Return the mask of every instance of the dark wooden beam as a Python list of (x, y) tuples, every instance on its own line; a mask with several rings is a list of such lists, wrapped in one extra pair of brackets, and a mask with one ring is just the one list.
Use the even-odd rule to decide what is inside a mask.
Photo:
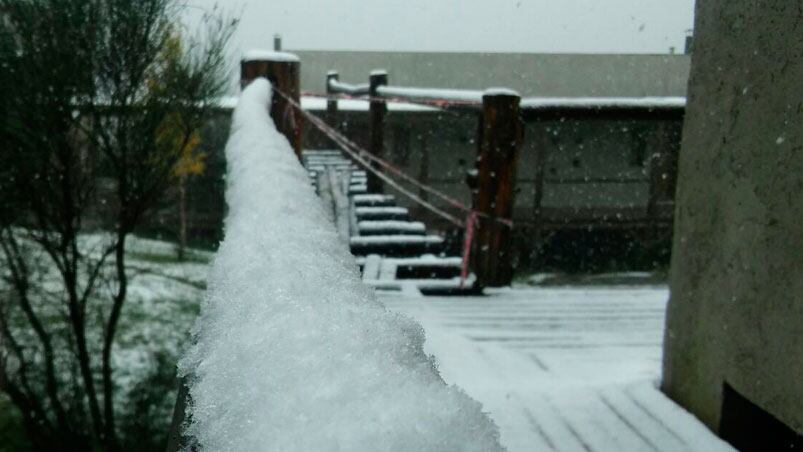
[(477, 160), (477, 188), (475, 209), (483, 215), (479, 219), (472, 247), (471, 259), (472, 267), (480, 287), (495, 287), (508, 285), (512, 282), (511, 228), (495, 219), (512, 219), (515, 192), (516, 166), (523, 139), (523, 125), (520, 114), (520, 96), (513, 92), (504, 91), (486, 93), (483, 97), (483, 108), (479, 153)]

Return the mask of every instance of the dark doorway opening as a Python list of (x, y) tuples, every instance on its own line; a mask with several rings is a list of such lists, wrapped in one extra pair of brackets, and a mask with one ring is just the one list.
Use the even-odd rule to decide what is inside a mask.
[(802, 437), (789, 427), (769, 413), (755, 404), (732, 388), (727, 382), (723, 384), (723, 400), (719, 430), (719, 434), (723, 439), (742, 452), (753, 451), (798, 451), (803, 450), (803, 444)]

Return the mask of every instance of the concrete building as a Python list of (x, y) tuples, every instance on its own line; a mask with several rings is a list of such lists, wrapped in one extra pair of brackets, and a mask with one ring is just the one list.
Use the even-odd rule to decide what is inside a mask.
[(803, 446), (803, 221), (803, 42), (803, 19), (799, 2), (784, 1), (715, 0), (697, 3), (695, 47), (692, 59), (689, 98), (681, 148), (671, 279), (665, 341), (663, 391), (741, 451), (800, 450)]
[(391, 85), (482, 90), (493, 87), (506, 87), (517, 91), (524, 97), (618, 97), (685, 96), (689, 65), (689, 54), (541, 54), (400, 52), (320, 51), (293, 51), (302, 61), (301, 90), (319, 93), (325, 93), (325, 76), (328, 70), (338, 70), (341, 80), (357, 83), (368, 82), (369, 71), (382, 68), (388, 71)]

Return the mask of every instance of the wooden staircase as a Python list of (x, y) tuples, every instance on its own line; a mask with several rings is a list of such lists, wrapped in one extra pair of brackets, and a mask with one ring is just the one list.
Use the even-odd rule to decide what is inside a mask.
[(458, 256), (447, 256), (446, 244), (442, 236), (427, 233), (425, 224), (411, 219), (406, 208), (398, 206), (394, 196), (376, 193), (368, 193), (367, 174), (337, 150), (305, 150), (302, 154), (302, 160), (319, 195), (330, 212), (342, 239), (348, 243), (360, 267), (364, 282), (378, 290), (389, 291), (405, 291), (412, 288), (424, 293), (459, 293), (470, 291), (475, 279), (470, 273), (461, 287), (460, 278), (462, 259)]

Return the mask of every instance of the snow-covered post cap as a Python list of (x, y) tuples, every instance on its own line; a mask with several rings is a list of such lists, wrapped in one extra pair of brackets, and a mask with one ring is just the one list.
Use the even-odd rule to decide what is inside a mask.
[[(517, 162), (523, 138), (523, 124), (520, 117), (521, 97), (517, 92), (507, 88), (490, 88), (483, 92), (482, 99), (480, 144), (477, 162), (476, 191), (473, 208), (481, 214), (494, 218), (511, 219), (515, 202), (515, 178)], [(478, 223), (475, 235), (475, 245), (471, 251), (470, 262), (474, 263), (472, 270), (476, 274), (478, 287), (500, 287), (510, 285), (512, 281), (513, 268), (512, 261), (513, 252), (511, 227), (489, 221), (482, 221)]]
[(252, 49), (243, 53), (242, 58), (242, 62), (255, 61), (266, 61), (296, 63), (301, 62), (298, 56), (292, 53), (256, 49)]
[(295, 109), (288, 99), (292, 99), (296, 104), (300, 101), (300, 59), (296, 55), (284, 52), (257, 50), (250, 50), (243, 54), (241, 62), (241, 88), (245, 88), (250, 83), (261, 76), (269, 80), (275, 92), (270, 106), (270, 115), (274, 120), (277, 130), (286, 136), (299, 158), (301, 154), (301, 129), (302, 119), (299, 112)]
[(508, 88), (500, 87), (493, 87), (487, 89), (483, 92), (483, 96), (505, 96), (520, 97), (520, 94), (516, 91)]
[(379, 76), (383, 75), (387, 76), (388, 75), (388, 71), (384, 69), (375, 69), (371, 71), (370, 70), (369, 76)]

